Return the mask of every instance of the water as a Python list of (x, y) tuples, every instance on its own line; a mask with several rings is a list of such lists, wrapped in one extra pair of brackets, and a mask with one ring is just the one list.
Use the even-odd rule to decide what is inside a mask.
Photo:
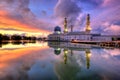
[(1, 44), (0, 47), (0, 80), (120, 80), (120, 49), (112, 48), (102, 48), (95, 46), (79, 44), (67, 43), (52, 43), (42, 42), (39, 42), (35, 43), (16, 43), (18, 44), (9, 43)]

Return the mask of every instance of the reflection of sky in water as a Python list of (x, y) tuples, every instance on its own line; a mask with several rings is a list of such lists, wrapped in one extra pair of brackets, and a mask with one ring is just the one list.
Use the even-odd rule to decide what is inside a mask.
[(28, 72), (28, 73), (30, 80), (39, 80), (37, 79), (42, 80), (54, 80), (52, 79), (56, 80), (57, 78), (55, 75), (53, 67), (54, 67), (54, 64), (48, 60), (46, 61), (47, 60), (43, 61), (40, 61), (35, 63)]
[[(77, 80), (81, 79), (86, 80), (118, 80), (120, 79), (119, 75), (120, 77), (120, 49), (108, 49), (96, 48), (86, 49), (82, 49), (82, 51), (78, 49), (76, 50), (77, 49), (71, 51), (70, 49), (65, 49), (55, 48), (55, 51), (54, 49), (47, 46), (47, 43), (37, 43), (36, 46), (33, 44), (31, 46), (29, 44), (25, 44), (30, 46), (28, 47), (29, 46), (23, 47), (21, 46), (16, 48), (14, 47), (8, 48), (10, 47), (5, 48), (5, 47), (0, 49), (0, 80), (19, 80), (17, 79), (24, 80), (58, 80), (56, 79), (63, 80)], [(62, 50), (58, 52), (57, 52), (57, 50)], [(53, 53), (55, 52), (57, 54)], [(65, 63), (66, 60), (66, 65)]]

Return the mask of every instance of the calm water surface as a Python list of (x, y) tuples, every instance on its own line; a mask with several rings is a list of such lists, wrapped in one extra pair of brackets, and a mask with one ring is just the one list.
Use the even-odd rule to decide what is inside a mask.
[(52, 43), (42, 42), (38, 42), (36, 43), (30, 43), (20, 44), (22, 43), (13, 44), (9, 43), (3, 44), (0, 45), (0, 80), (120, 80), (120, 49), (112, 48), (102, 48), (94, 46), (88, 45), (79, 44), (67, 43)]

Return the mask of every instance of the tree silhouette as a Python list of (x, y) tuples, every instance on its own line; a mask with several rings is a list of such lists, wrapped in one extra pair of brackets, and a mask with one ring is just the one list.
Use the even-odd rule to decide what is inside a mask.
[(12, 35), (11, 38), (11, 40), (22, 40), (22, 37), (18, 35)]
[(2, 39), (2, 34), (0, 34), (0, 42)]
[(2, 35), (1, 38), (1, 40), (10, 40), (10, 36), (6, 35)]

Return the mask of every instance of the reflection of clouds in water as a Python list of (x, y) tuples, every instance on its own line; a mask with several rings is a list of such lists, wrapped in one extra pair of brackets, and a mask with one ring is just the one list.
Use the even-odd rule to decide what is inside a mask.
[[(91, 54), (90, 50), (86, 50), (88, 51), (73, 51), (73, 53), (72, 57), (70, 53), (67, 54), (68, 58), (67, 62), (65, 65), (63, 61), (61, 62), (57, 62), (55, 65), (55, 72), (59, 79), (60, 80), (78, 80), (82, 79), (89, 80), (87, 79), (91, 80), (95, 79), (95, 75), (96, 77), (97, 80), (101, 80), (102, 78), (103, 77), (98, 74), (100, 73), (96, 73), (98, 72), (92, 70), (88, 70), (89, 68), (88, 69), (85, 67), (89, 67), (86, 65), (86, 60), (84, 60), (88, 58), (86, 58), (87, 56), (85, 55), (88, 55), (89, 58), (91, 55)], [(62, 55), (61, 58), (63, 58)]]
[[(112, 54), (113, 51), (116, 56), (116, 53), (118, 57), (120, 55), (118, 54), (119, 52), (118, 53), (119, 49), (94, 49), (93, 51), (92, 49), (92, 54), (93, 54), (91, 58), (91, 64), (92, 66), (90, 67), (94, 67), (93, 71), (94, 70), (100, 73), (100, 74), (104, 74), (101, 76), (108, 78), (108, 80), (112, 80), (110, 79), (114, 80), (117, 80), (118, 76), (120, 76), (118, 73), (119, 71), (120, 73), (119, 64), (120, 66), (120, 61), (117, 59), (116, 58), (113, 54), (112, 56), (113, 52)], [(116, 75), (116, 79), (115, 78)]]
[[(101, 54), (101, 56), (107, 59), (112, 59), (118, 56), (119, 58), (120, 54), (120, 49), (105, 49), (97, 51), (100, 52), (97, 54)], [(95, 51), (94, 50), (94, 52), (95, 52)]]
[(30, 80), (55, 80), (58, 78), (56, 77), (55, 76), (53, 68), (53, 65), (50, 61), (50, 60), (45, 61), (47, 60), (43, 61), (39, 61), (34, 64), (28, 72), (28, 77), (29, 75)]
[[(3, 53), (1, 54), (0, 55), (0, 63), (1, 61), (0, 66), (0, 71), (2, 74), (0, 77), (0, 79), (4, 80), (8, 78), (15, 78), (13, 79), (17, 80), (21, 77), (22, 78), (23, 76), (26, 77), (25, 75), (27, 75), (27, 73), (26, 73), (34, 63), (36, 60), (44, 60), (49, 57), (49, 58), (53, 56), (50, 54), (48, 54), (50, 50), (48, 52), (48, 48), (47, 50), (43, 48), (43, 50), (39, 47), (37, 48), (24, 48), (26, 49), (22, 48), (24, 49), (6, 50), (0, 51), (1, 52)], [(25, 80), (27, 80), (26, 78)]]
[(32, 43), (27, 43), (23, 44), (22, 42), (19, 44), (15, 44), (9, 43), (5, 45), (2, 45), (2, 47), (0, 49), (10, 50), (13, 49), (26, 48), (35, 47), (48, 48), (47, 43), (40, 42)]
[[(83, 57), (84, 57), (82, 53), (79, 53), (79, 51), (73, 51), (73, 54), (71, 55), (70, 51), (68, 51), (67, 56), (67, 62), (65, 65), (64, 60), (59, 62), (56, 62), (55, 65), (55, 72), (57, 76), (59, 79), (60, 80), (76, 80), (77, 79), (77, 75), (81, 69), (84, 65), (85, 61)], [(64, 56), (61, 56), (62, 59)]]
[(109, 50), (105, 50), (105, 52), (110, 54), (112, 56), (117, 56), (118, 55), (119, 57), (120, 53), (120, 49), (113, 49)]
[(97, 58), (98, 59), (104, 57), (102, 58), (106, 58), (106, 59), (111, 57), (108, 51), (109, 50), (103, 49), (92, 49), (91, 51), (93, 55), (91, 56), (94, 57), (96, 59)]
[[(34, 47), (22, 48), (10, 50), (0, 50), (0, 80), (16, 80), (20, 79), (25, 80), (30, 80), (40, 79), (44, 80), (49, 79), (45, 76), (48, 76), (50, 80), (51, 79), (57, 79), (57, 77), (62, 79), (65, 80), (69, 80), (73, 79), (76, 80), (78, 79), (95, 80), (95, 76), (97, 76), (98, 80), (102, 80), (104, 78), (111, 80), (111, 78), (114, 80), (115, 80), (114, 76), (118, 77), (119, 76), (120, 68), (119, 70), (120, 61), (114, 57), (119, 56), (119, 49), (96, 49), (94, 48), (89, 50), (87, 49), (79, 49), (71, 51), (71, 50), (68, 49), (67, 54), (65, 49), (65, 52), (67, 56), (67, 62), (68, 63), (64, 64), (64, 53), (62, 48), (60, 49), (59, 48), (55, 50), (60, 50), (61, 50), (59, 55), (54, 53), (54, 49), (52, 48), (48, 48), (48, 45), (47, 48), (39, 47)], [(91, 53), (90, 55), (92, 55), (88, 61), (90, 62), (90, 67), (88, 70), (86, 67), (87, 64), (86, 63), (87, 58), (86, 53), (88, 53), (88, 58), (89, 56), (89, 53)], [(72, 55), (71, 53), (72, 51)], [(114, 53), (116, 54), (113, 54)]]
[[(108, 66), (108, 65), (111, 66), (111, 64), (114, 64), (114, 65), (119, 65), (119, 64), (116, 64), (116, 61), (117, 63), (120, 63), (120, 61), (116, 57), (118, 56), (119, 57), (120, 52), (119, 52), (120, 50), (119, 49), (94, 49), (92, 50), (92, 53), (93, 54), (92, 57), (91, 57), (94, 63), (96, 63), (97, 64), (96, 62), (98, 62), (98, 65), (101, 64)], [(97, 60), (97, 61), (96, 61)], [(113, 66), (113, 65), (112, 66)]]
[(85, 64), (84, 65), (85, 60), (84, 59), (84, 55), (80, 54), (73, 54), (75, 55), (71, 56), (72, 58), (73, 60), (74, 58), (73, 63), (76, 62), (79, 66), (80, 67), (84, 66)]

